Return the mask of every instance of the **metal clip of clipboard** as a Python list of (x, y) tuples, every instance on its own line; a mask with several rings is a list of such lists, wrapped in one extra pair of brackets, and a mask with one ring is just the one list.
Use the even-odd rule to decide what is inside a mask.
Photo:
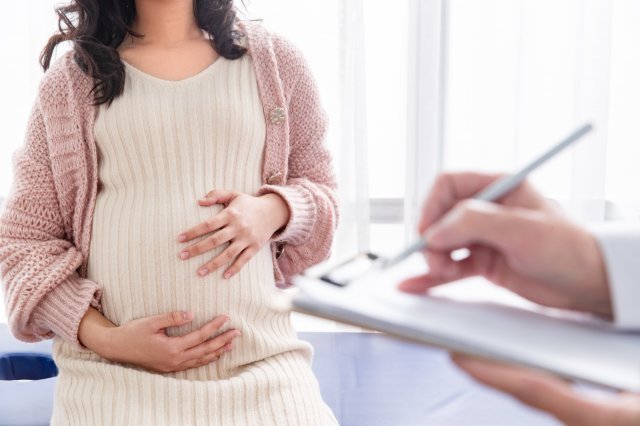
[(355, 279), (360, 277), (372, 269), (375, 265), (380, 263), (383, 259), (381, 256), (370, 252), (362, 252), (345, 261), (333, 267), (316, 278), (339, 287), (345, 287)]

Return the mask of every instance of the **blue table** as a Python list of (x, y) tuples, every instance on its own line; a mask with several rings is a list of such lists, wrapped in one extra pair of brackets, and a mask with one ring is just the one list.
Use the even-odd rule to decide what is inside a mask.
[[(440, 350), (395, 340), (380, 334), (360, 333), (314, 333), (300, 333), (300, 337), (312, 343), (315, 348), (313, 368), (319, 380), (324, 398), (344, 426), (407, 426), (411, 425), (474, 426), (549, 426), (559, 424), (550, 417), (527, 408), (510, 398), (475, 384), (452, 365), (446, 353)], [(0, 379), (0, 425), (47, 425), (51, 414), (55, 376), (41, 380), (22, 382)], [(51, 341), (28, 344), (16, 341), (9, 333), (5, 324), (0, 324), (0, 377), (55, 373), (55, 365), (47, 364), (51, 349)], [(21, 354), (21, 360), (32, 364), (32, 368), (25, 371), (19, 360), (8, 363), (6, 353)], [(25, 359), (24, 354), (45, 355), (43, 359), (33, 355), (30, 359)]]

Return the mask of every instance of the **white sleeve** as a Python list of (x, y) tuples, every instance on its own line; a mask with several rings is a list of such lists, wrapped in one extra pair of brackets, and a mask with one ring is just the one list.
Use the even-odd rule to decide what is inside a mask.
[(602, 250), (605, 261), (611, 294), (615, 326), (625, 329), (640, 329), (640, 224), (611, 222), (589, 227), (592, 233), (598, 241)]

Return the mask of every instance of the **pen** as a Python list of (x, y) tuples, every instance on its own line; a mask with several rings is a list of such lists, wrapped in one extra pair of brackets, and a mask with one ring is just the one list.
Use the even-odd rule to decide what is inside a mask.
[[(472, 198), (490, 202), (495, 201), (505, 195), (516, 187), (534, 170), (551, 158), (592, 130), (592, 125), (587, 123), (575, 131), (565, 139), (531, 162), (515, 174), (505, 176), (497, 180)], [(424, 236), (397, 255), (381, 263), (382, 268), (387, 268), (396, 264), (407, 258), (414, 252), (426, 249), (427, 245)]]

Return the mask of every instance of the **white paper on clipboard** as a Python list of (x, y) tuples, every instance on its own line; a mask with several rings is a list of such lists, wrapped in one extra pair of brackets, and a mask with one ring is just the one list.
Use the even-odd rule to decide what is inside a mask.
[[(401, 280), (425, 272), (426, 266), (421, 254), (416, 253), (397, 266), (386, 270), (375, 268), (342, 288), (310, 276), (296, 276), (293, 281), (300, 289), (292, 298), (292, 310), (384, 332), (403, 338), (465, 353), (542, 369), (570, 379), (576, 379), (617, 389), (640, 392), (640, 335), (616, 330), (606, 322), (582, 314), (568, 314), (555, 310), (542, 308), (515, 297), (507, 303), (496, 303), (486, 300), (471, 291), (448, 297), (446, 286), (434, 296), (418, 296), (401, 293), (395, 288)], [(471, 289), (480, 286), (487, 288), (491, 285), (481, 278), (473, 278), (461, 283)]]

